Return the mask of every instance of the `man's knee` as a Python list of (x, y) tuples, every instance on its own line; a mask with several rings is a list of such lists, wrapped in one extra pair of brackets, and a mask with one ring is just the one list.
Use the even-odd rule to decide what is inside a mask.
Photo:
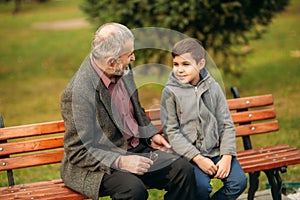
[(124, 172), (116, 171), (113, 174), (109, 175), (107, 175), (103, 178), (102, 187), (100, 187), (100, 193), (104, 196), (109, 195), (113, 199), (117, 199), (136, 200), (146, 200), (148, 197), (148, 193), (146, 187), (142, 181), (139, 178), (132, 174)]
[(183, 186), (194, 184), (195, 186), (195, 179), (193, 167), (187, 160), (180, 158), (179, 158), (173, 162), (170, 167), (170, 169), (168, 173), (169, 174), (168, 177), (170, 180), (171, 185)]
[(137, 200), (141, 200), (145, 199), (146, 200), (148, 197), (148, 193), (146, 188), (144, 184), (140, 183), (136, 184), (131, 184), (128, 188), (128, 193), (131, 194), (131, 198), (129, 199)]
[(120, 199), (137, 200), (145, 200), (148, 198), (148, 194), (147, 190), (145, 186), (142, 182), (138, 181), (131, 181), (127, 184), (123, 184), (119, 186), (118, 192), (112, 195), (112, 198), (115, 199)]
[(173, 168), (177, 168), (176, 169), (180, 174), (185, 175), (189, 177), (194, 177), (194, 171), (193, 167), (187, 160), (180, 158), (176, 160), (173, 164)]

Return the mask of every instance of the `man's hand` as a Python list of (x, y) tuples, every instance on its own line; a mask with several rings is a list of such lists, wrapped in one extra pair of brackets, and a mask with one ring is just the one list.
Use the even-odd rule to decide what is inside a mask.
[(153, 165), (153, 161), (150, 159), (142, 156), (134, 155), (127, 155), (125, 156), (120, 156), (119, 165), (118, 167), (122, 170), (130, 172), (138, 175), (142, 175), (147, 172), (149, 168)]
[(223, 155), (221, 159), (216, 165), (218, 168), (218, 170), (215, 176), (214, 177), (216, 178), (223, 179), (227, 177), (228, 176), (230, 172), (232, 156), (230, 155)]
[(159, 134), (157, 134), (153, 136), (152, 139), (151, 147), (155, 148), (156, 149), (160, 149), (158, 150), (164, 151), (169, 153), (173, 152), (171, 148), (171, 146), (163, 136)]

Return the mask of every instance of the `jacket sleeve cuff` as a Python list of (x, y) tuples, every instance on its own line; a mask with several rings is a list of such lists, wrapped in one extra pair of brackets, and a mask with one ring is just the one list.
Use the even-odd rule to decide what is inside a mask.
[(122, 156), (118, 156), (116, 160), (113, 162), (112, 167), (116, 169), (119, 169), (119, 165), (120, 157)]

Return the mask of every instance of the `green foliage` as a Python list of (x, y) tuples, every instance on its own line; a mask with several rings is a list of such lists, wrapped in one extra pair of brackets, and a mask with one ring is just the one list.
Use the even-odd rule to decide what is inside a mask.
[[(275, 14), (283, 10), (288, 4), (289, 0), (261, 0), (257, 1), (249, 0), (180, 0), (146, 0), (142, 1), (138, 0), (103, 0), (99, 1), (93, 0), (86, 0), (81, 6), (81, 8), (96, 26), (105, 22), (115, 21), (124, 24), (130, 28), (149, 27), (159, 27), (171, 29), (185, 34), (190, 37), (195, 37), (202, 41), (204, 46), (213, 56), (218, 58), (218, 65), (222, 67), (225, 72), (233, 72), (237, 74), (241, 73), (241, 68), (238, 69), (234, 66), (238, 63), (238, 58), (248, 53), (248, 51), (242, 51), (242, 46), (248, 44), (251, 39), (259, 38), (264, 31), (262, 27), (266, 27), (271, 21)], [(149, 56), (142, 56), (145, 62), (152, 58), (154, 54), (160, 54), (160, 61), (165, 59), (165, 54), (156, 51), (151, 54), (145, 53)], [(158, 42), (161, 39), (157, 38)]]

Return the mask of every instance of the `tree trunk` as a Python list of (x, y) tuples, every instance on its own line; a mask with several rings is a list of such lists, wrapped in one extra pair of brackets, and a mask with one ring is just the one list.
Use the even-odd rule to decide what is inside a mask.
[(20, 10), (21, 4), (21, 0), (14, 0), (15, 4), (15, 10), (14, 8), (13, 14), (17, 14)]

